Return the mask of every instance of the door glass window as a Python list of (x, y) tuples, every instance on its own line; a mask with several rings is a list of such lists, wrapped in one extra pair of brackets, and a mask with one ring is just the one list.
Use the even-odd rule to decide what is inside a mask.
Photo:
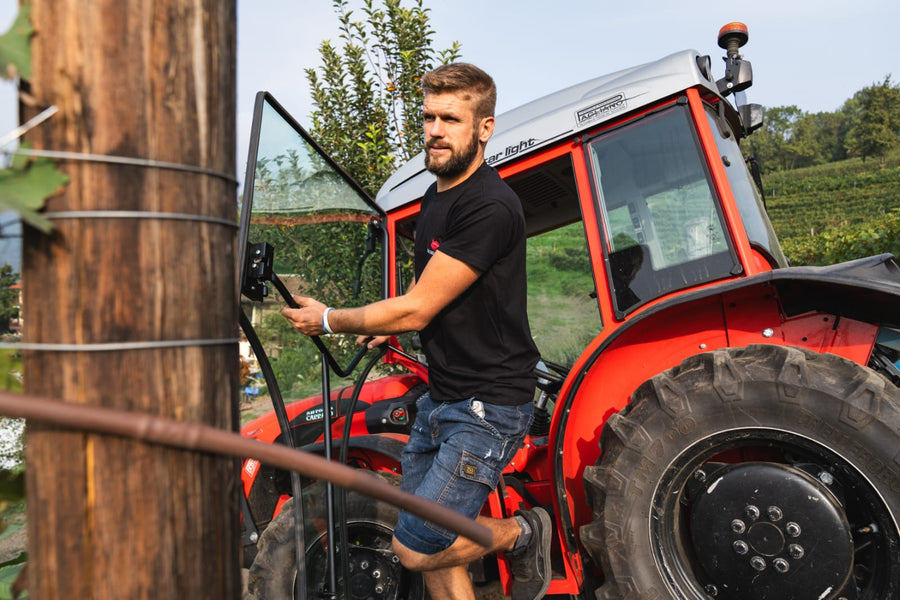
[[(383, 298), (383, 235), (379, 211), (356, 183), (328, 158), (301, 127), (268, 94), (258, 96), (241, 217), (239, 240), (242, 259), (242, 275), (246, 269), (247, 245), (265, 242), (274, 248), (273, 270), (291, 293), (310, 296), (330, 306), (358, 306)], [(242, 308), (249, 317), (271, 361), (279, 387), (287, 400), (315, 394), (321, 390), (321, 361), (317, 350), (310, 340), (292, 329), (279, 313), (286, 303), (271, 284), (269, 294), (260, 302), (242, 298)], [(351, 336), (322, 336), (340, 364), (346, 364), (357, 349)]]
[(589, 156), (607, 244), (609, 277), (612, 295), (618, 314), (622, 315), (648, 301), (670, 292), (728, 276), (733, 273), (738, 264), (730, 247), (722, 215), (691, 127), (686, 107), (674, 106), (602, 135), (589, 143)]

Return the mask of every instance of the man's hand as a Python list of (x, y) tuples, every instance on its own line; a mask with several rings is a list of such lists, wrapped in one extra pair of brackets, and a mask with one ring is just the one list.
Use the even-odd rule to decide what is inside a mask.
[(322, 318), (324, 311), (328, 307), (312, 298), (296, 295), (293, 298), (300, 308), (294, 308), (286, 307), (281, 310), (281, 314), (291, 325), (295, 329), (308, 336), (321, 335), (325, 333), (322, 324)]
[(357, 338), (356, 343), (359, 346), (366, 346), (370, 350), (375, 348), (389, 341), (391, 336), (386, 335), (380, 336), (370, 336), (362, 335)]

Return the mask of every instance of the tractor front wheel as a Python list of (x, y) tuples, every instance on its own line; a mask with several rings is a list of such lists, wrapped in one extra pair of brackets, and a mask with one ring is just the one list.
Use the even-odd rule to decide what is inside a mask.
[(839, 357), (786, 347), (760, 345), (742, 349), (724, 349), (686, 359), (681, 365), (649, 380), (635, 392), (629, 405), (606, 423), (601, 438), (602, 453), (598, 465), (585, 469), (585, 487), (593, 513), (592, 521), (581, 528), (581, 541), (603, 573), (604, 580), (596, 595), (599, 600), (660, 599), (873, 600), (900, 597), (900, 395), (897, 388), (869, 369)]
[[(391, 548), (392, 531), (397, 519), (397, 507), (349, 490), (346, 500), (346, 524), (348, 535), (348, 560), (349, 585), (338, 585), (348, 592), (337, 597), (348, 600), (422, 600), (427, 598), (422, 574), (405, 570)], [(249, 571), (246, 600), (293, 600), (296, 574), (296, 553), (294, 539), (294, 512), (291, 499), (260, 536), (258, 553)], [(327, 572), (327, 536), (325, 532), (326, 512), (324, 483), (319, 482), (303, 488), (306, 547), (306, 564), (308, 598), (317, 598), (326, 582)], [(399, 476), (380, 472), (373, 475), (399, 486)], [(343, 559), (338, 552), (337, 558), (338, 564)]]

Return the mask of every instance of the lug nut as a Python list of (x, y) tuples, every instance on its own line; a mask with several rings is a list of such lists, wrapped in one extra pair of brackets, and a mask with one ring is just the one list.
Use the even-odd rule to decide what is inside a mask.
[(789, 562), (782, 558), (776, 558), (773, 562), (773, 566), (777, 572), (782, 573), (787, 573), (790, 567)]
[(740, 555), (744, 555), (748, 553), (749, 547), (747, 543), (741, 540), (738, 540), (733, 543), (733, 548), (736, 554)]
[(746, 529), (746, 525), (742, 520), (738, 519), (734, 519), (731, 523), (731, 527), (733, 532), (739, 534), (744, 533)]
[(716, 586), (711, 584), (709, 584), (704, 587), (705, 591), (709, 596), (713, 597), (717, 597), (718, 595), (718, 590)]
[(381, 571), (377, 569), (372, 572), (372, 577), (375, 579), (379, 579), (381, 576)]
[(374, 589), (374, 592), (379, 595), (383, 594), (384, 590), (384, 588), (383, 586), (379, 584), (380, 585), (376, 585)]
[(766, 564), (765, 560), (761, 557), (757, 555), (758, 556), (753, 556), (750, 560), (750, 564), (753, 569), (759, 572), (763, 572), (766, 568)]
[(793, 538), (799, 537), (801, 533), (801, 529), (799, 525), (795, 522), (788, 522), (785, 526), (785, 530), (788, 535)]
[(361, 560), (360, 567), (363, 571), (364, 570), (368, 569), (369, 565), (369, 564), (367, 561), (363, 560), (362, 562)]
[(391, 560), (393, 564), (396, 564), (400, 562), (400, 560), (398, 556), (396, 555), (392, 555)]
[(799, 559), (803, 557), (805, 553), (804, 549), (801, 545), (797, 544), (790, 544), (788, 547), (788, 553), (794, 560)]
[(754, 521), (758, 519), (760, 515), (760, 512), (757, 506), (751, 505), (747, 505), (745, 508), (745, 513), (748, 518), (752, 521)]
[(767, 510), (767, 515), (770, 521), (775, 522), (780, 521), (783, 517), (783, 511), (779, 507), (775, 506), (770, 506)]
[(698, 470), (694, 472), (693, 476), (695, 480), (702, 483), (706, 481), (707, 477), (707, 476), (704, 470), (700, 469), (698, 469)]
[(818, 476), (819, 480), (826, 485), (831, 486), (834, 482), (834, 477), (830, 472), (826, 471), (821, 471)]

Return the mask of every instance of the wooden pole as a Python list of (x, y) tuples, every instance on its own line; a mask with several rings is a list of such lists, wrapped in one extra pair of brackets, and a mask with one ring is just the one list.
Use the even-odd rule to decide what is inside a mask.
[[(24, 343), (40, 345), (24, 352), (25, 392), (74, 403), (132, 410), (228, 430), (237, 429), (237, 313), (235, 287), (235, 182), (235, 0), (33, 0), (33, 78), (24, 84), (36, 104), (24, 111), (23, 119), (52, 104), (60, 112), (25, 138), (35, 149), (146, 159), (205, 168), (216, 173), (85, 160), (85, 156), (62, 159), (59, 166), (71, 179), (64, 192), (48, 202), (46, 211), (57, 227), (51, 236), (27, 230), (23, 249)], [(29, 423), (26, 444), (30, 598), (173, 598), (237, 599), (240, 594), (238, 496), (238, 472), (233, 459), (150, 445), (143, 442)]]

